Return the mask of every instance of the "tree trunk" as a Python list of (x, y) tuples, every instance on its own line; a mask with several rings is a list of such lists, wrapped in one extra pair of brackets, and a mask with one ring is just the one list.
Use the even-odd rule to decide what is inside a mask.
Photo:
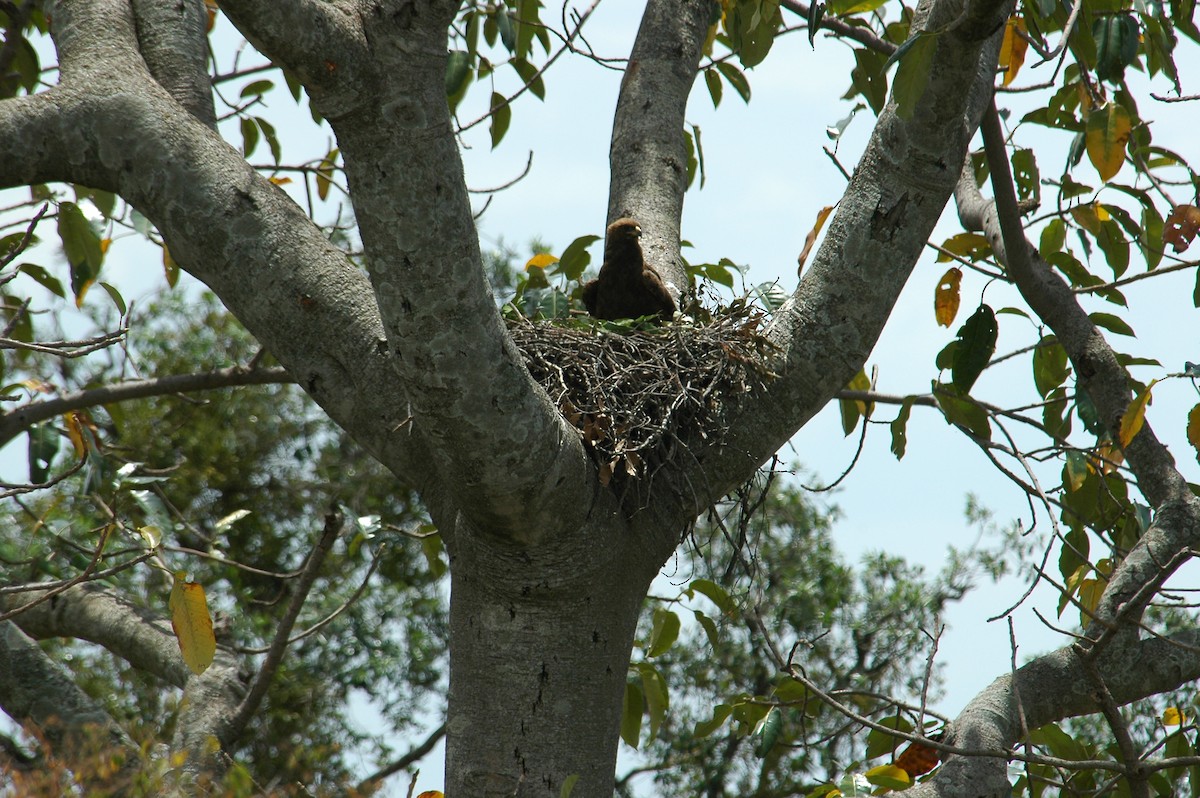
[(457, 534), (452, 556), (452, 589), (450, 619), (450, 680), (445, 791), (450, 798), (505, 796), (559, 796), (567, 778), (578, 775), (572, 798), (609, 798), (612, 794), (623, 692), (641, 602), (661, 561), (642, 546), (630, 545), (628, 528), (616, 519), (605, 528), (614, 543), (603, 552), (572, 543), (529, 549), (509, 544), (487, 534)]

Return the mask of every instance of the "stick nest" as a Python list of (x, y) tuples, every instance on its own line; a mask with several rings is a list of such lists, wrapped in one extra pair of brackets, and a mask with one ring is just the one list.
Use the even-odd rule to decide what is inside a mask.
[(721, 433), (723, 414), (746, 395), (768, 383), (775, 375), (765, 366), (765, 356), (774, 346), (759, 332), (766, 315), (749, 302), (739, 301), (698, 323), (674, 323), (659, 327), (637, 322), (602, 322), (588, 318), (557, 321), (508, 320), (509, 331), (520, 350), (526, 366), (575, 430), (597, 463), (602, 483), (647, 475), (688, 447), (688, 442), (705, 441)]

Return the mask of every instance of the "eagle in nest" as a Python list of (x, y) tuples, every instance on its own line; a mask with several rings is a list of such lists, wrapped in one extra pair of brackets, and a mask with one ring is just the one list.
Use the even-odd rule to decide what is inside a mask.
[(587, 282), (582, 289), (582, 300), (588, 312), (596, 318), (611, 320), (656, 315), (663, 321), (671, 320), (676, 308), (674, 300), (657, 272), (645, 262), (639, 242), (641, 227), (632, 218), (621, 218), (612, 223), (607, 229), (603, 264), (597, 279)]

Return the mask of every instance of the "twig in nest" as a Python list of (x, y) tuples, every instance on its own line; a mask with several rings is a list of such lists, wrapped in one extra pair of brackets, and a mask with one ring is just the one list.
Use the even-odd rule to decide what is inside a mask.
[(774, 377), (764, 363), (764, 355), (773, 345), (758, 331), (765, 315), (749, 303), (736, 304), (703, 325), (674, 324), (660, 328), (640, 329), (620, 323), (583, 322), (561, 323), (509, 320), (509, 329), (532, 376), (540, 383), (596, 459), (603, 485), (625, 477), (635, 478), (670, 460), (679, 442), (711, 437), (727, 407)]

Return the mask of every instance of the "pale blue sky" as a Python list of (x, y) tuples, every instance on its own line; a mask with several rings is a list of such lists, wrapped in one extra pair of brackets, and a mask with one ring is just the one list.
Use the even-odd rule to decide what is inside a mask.
[[(751, 267), (749, 283), (776, 280), (789, 292), (796, 284), (796, 257), (819, 209), (839, 200), (845, 181), (821, 149), (832, 144), (824, 131), (849, 112), (851, 104), (839, 99), (848, 87), (852, 56), (847, 46), (819, 36), (814, 51), (803, 31), (781, 39), (765, 63), (749, 73), (754, 98), (747, 106), (727, 87), (720, 109), (715, 112), (701, 80), (692, 94), (687, 119), (701, 128), (706, 160), (707, 185), (687, 194), (682, 233), (696, 247), (685, 255), (696, 263), (728, 258)], [(467, 184), (478, 189), (507, 182), (520, 172), (531, 149), (535, 155), (529, 177), (495, 197), (478, 225), (485, 248), (501, 240), (520, 247), (536, 236), (558, 252), (579, 235), (602, 232), (608, 191), (608, 144), (620, 73), (568, 55), (548, 72), (545, 103), (527, 94), (515, 104), (511, 128), (501, 145), (492, 152), (485, 123), (463, 136)], [(947, 544), (966, 547), (975, 539), (962, 514), (968, 492), (977, 495), (1001, 523), (1030, 519), (1024, 496), (990, 465), (977, 448), (928, 409), (915, 408), (908, 429), (908, 453), (901, 463), (890, 453), (887, 427), (873, 427), (856, 469), (833, 497), (844, 513), (834, 535), (851, 561), (874, 549), (902, 555), (939, 570)], [(880, 366), (880, 389), (888, 393), (926, 392), (937, 373), (932, 361), (980, 298), (985, 280), (968, 272), (963, 283), (963, 312), (949, 331), (934, 324), (932, 292), (947, 264), (935, 264), (932, 252), (921, 260), (867, 366)], [(953, 716), (973, 694), (1006, 670), (1010, 655), (1008, 627), (983, 621), (1007, 607), (1021, 591), (1024, 577), (973, 594), (950, 613), (938, 660), (947, 666), (947, 697), (936, 706)], [(1189, 271), (1125, 288), (1134, 313), (1122, 313), (1139, 337), (1113, 341), (1127, 352), (1160, 359), (1166, 370), (1141, 369), (1142, 380), (1182, 370), (1184, 359), (1200, 360), (1195, 333), (1200, 317), (1190, 301), (1194, 275)], [(806, 482), (825, 484), (836, 478), (853, 458), (858, 435), (844, 439), (836, 407), (828, 407), (799, 432), (782, 456), (807, 468)], [(1147, 417), (1173, 449), (1186, 477), (1200, 483), (1200, 469), (1183, 436), (1185, 413), (1198, 399), (1190, 383), (1176, 380), (1159, 386)], [(281, 132), (285, 162), (323, 155), (332, 142), (328, 129), (315, 131), (281, 86), (267, 96), (269, 117)], [(632, 0), (604, 0), (585, 28), (585, 35), (601, 56), (627, 56), (643, 4)], [(103, 274), (132, 295), (162, 287), (158, 250), (130, 245), (115, 250)], [(1155, 141), (1196, 161), (1193, 104), (1158, 104), (1147, 97), (1140, 102), (1142, 117), (1155, 121)], [(974, 393), (998, 404), (1033, 402), (1027, 355), (984, 373)], [(1021, 128), (1020, 142), (1037, 147), (1042, 178), (1057, 177), (1070, 141), (1065, 134)], [(1062, 643), (1026, 610), (1015, 616), (1021, 658)], [(854, 120), (839, 145), (840, 162), (852, 170), (874, 119), (865, 111)], [(999, 354), (1032, 342), (1029, 324), (1002, 316)], [(483, 112), (489, 92), (479, 85), (459, 110), (463, 121)], [(440, 788), (440, 763), (430, 759), (417, 790)], [(1017, 301), (1002, 285), (988, 287), (985, 301), (997, 308)], [(1185, 81), (1200, 74), (1194, 46), (1179, 59)], [(1054, 617), (1057, 595), (1040, 589), (1030, 601)], [(1036, 95), (1002, 95), (1001, 107), (1029, 108)], [(235, 47), (236, 36), (224, 22), (215, 41), (219, 52)], [(1048, 80), (1050, 68), (1025, 68), (1018, 85)], [(938, 241), (960, 230), (950, 210), (933, 238)], [(23, 440), (4, 450), (2, 463), (23, 457)], [(394, 776), (391, 794), (404, 795), (407, 780)], [(1056, 466), (1039, 474), (1046, 484), (1055, 484)], [(876, 417), (891, 420), (897, 409), (880, 406)], [(1078, 179), (1099, 183), (1085, 163)], [(1042, 516), (1036, 533), (1042, 540), (1050, 528)], [(235, 125), (225, 127), (235, 146), (240, 144)], [(1153, 88), (1162, 94), (1170, 87), (1160, 79)], [(518, 85), (502, 72), (509, 92)], [(1096, 301), (1088, 309), (1115, 310)], [(267, 162), (265, 147), (253, 160)], [(1143, 268), (1135, 255), (1130, 272)], [(544, 12), (557, 19), (557, 6)], [(241, 83), (227, 87), (233, 97)]]

